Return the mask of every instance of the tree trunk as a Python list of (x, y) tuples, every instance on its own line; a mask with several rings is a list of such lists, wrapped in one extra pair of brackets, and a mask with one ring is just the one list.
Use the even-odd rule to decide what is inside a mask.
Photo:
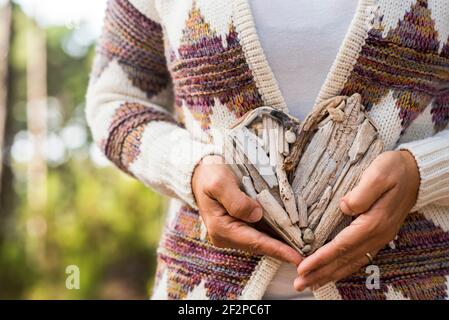
[(47, 58), (45, 30), (39, 28), (34, 20), (29, 22), (27, 36), (27, 126), (31, 141), (33, 153), (28, 165), (27, 180), (27, 199), (28, 203), (27, 226), (28, 236), (26, 246), (29, 260), (41, 267), (45, 264), (45, 243), (44, 239), (46, 230), (45, 212), (47, 203), (47, 167), (45, 153), (45, 146), (47, 131)]
[(10, 120), (12, 117), (11, 113), (12, 97), (9, 93), (12, 87), (12, 69), (10, 63), (10, 50), (13, 24), (12, 23), (12, 4), (8, 1), (0, 10), (0, 248), (8, 230), (9, 219), (12, 214), (15, 203), (16, 197), (13, 186), (13, 174), (11, 168), (8, 164), (8, 152), (5, 151), (12, 142), (13, 138), (13, 125)]
[(45, 207), (47, 199), (46, 188), (46, 183), (47, 169), (44, 150), (44, 146), (47, 132), (46, 120), (47, 102), (47, 78), (46, 43), (45, 32), (38, 27), (33, 20), (30, 24), (27, 37), (27, 121), (28, 131), (32, 139), (33, 151), (33, 155), (29, 163), (28, 172), (28, 200), (31, 213), (42, 213)]
[[(9, 55), (11, 32), (11, 18), (12, 14), (11, 5), (8, 1), (0, 10), (0, 181), (1, 183), (3, 174), (5, 162), (4, 159), (5, 140), (7, 112), (8, 92), (9, 59)], [(2, 192), (2, 184), (0, 183), (0, 195)]]

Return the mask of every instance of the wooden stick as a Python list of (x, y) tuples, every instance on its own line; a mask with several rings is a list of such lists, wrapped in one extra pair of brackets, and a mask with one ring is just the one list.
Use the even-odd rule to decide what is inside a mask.
[(265, 153), (262, 147), (258, 146), (258, 140), (255, 138), (258, 137), (246, 128), (246, 127), (242, 127), (241, 129), (233, 132), (233, 136), (236, 143), (237, 148), (246, 156), (249, 161), (258, 171), (261, 177), (266, 181), (270, 188), (277, 186), (278, 184), (274, 171), (270, 164), (270, 159)]
[(314, 208), (311, 212), (308, 219), (309, 224), (309, 228), (310, 228), (314, 229), (320, 221), (325, 209), (329, 203), (331, 199), (333, 190), (331, 186), (328, 185), (324, 192), (322, 196), (319, 200)]
[(304, 122), (301, 124), (297, 138), (295, 142), (291, 147), (289, 156), (285, 159), (284, 169), (290, 174), (297, 167), (300, 160), (303, 149), (306, 145), (317, 126), (326, 118), (327, 113), (327, 108), (334, 108), (338, 106), (343, 101), (348, 97), (342, 96), (338, 96), (327, 100), (323, 101), (313, 108), (312, 112), (308, 115)]
[(295, 224), (299, 222), (299, 216), (296, 203), (295, 197), (292, 189), (287, 177), (286, 173), (282, 168), (284, 156), (278, 154), (279, 162), (276, 167), (276, 172), (278, 180), (279, 186), (279, 192), (283, 203), (286, 210), (290, 217), (291, 222)]
[(284, 129), (282, 125), (278, 125), (277, 135), (278, 141), (277, 139), (278, 147), (278, 153), (282, 156), (284, 152)]
[(264, 142), (263, 148), (264, 148), (266, 154), (268, 154), (270, 150), (269, 149), (270, 142), (269, 139), (268, 118), (269, 119), (268, 117), (263, 117), (262, 121), (263, 123), (263, 127), (262, 138)]
[(253, 199), (256, 199), (257, 195), (257, 193), (250, 177), (248, 176), (243, 176), (242, 179), (242, 185), (244, 190), (247, 195)]
[(304, 228), (308, 226), (308, 217), (307, 206), (305, 201), (303, 197), (299, 194), (297, 196), (297, 205), (299, 218), (298, 225), (299, 223), (299, 227)]
[(276, 231), (280, 233), (286, 241), (290, 244), (294, 244), (297, 248), (301, 249), (304, 245), (301, 236), (301, 232), (299, 228), (291, 223), (288, 215), (282, 207), (267, 190), (265, 190), (258, 194), (256, 198), (271, 219), (275, 221), (281, 229)]
[(269, 152), (270, 164), (273, 168), (277, 165), (278, 161), (278, 144), (277, 133), (278, 127), (277, 122), (276, 122), (269, 118), (267, 121), (267, 124), (269, 136), (270, 145), (269, 143)]

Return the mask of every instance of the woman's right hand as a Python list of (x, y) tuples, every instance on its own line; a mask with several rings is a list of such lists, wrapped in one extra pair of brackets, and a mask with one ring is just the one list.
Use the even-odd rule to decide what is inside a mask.
[(301, 255), (291, 247), (251, 227), (248, 223), (255, 223), (262, 218), (262, 209), (258, 202), (250, 198), (240, 190), (236, 177), (221, 156), (207, 156), (196, 166), (192, 179), (192, 187), (200, 213), (208, 231), (209, 238), (216, 247), (240, 249), (255, 254), (267, 255), (297, 265), (301, 260)]

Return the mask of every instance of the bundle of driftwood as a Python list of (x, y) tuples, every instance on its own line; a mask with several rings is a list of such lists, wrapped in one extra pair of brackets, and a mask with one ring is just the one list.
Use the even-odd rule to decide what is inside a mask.
[(240, 180), (242, 188), (249, 196), (257, 200), (264, 210), (263, 220), (276, 235), (304, 255), (309, 255), (325, 243), (334, 229), (344, 218), (339, 208), (340, 198), (356, 185), (362, 173), (383, 149), (383, 143), (378, 137), (377, 129), (367, 116), (361, 103), (361, 96), (357, 94), (350, 97), (339, 96), (323, 102), (315, 107), (302, 124), (296, 119), (276, 109), (269, 107), (258, 108), (248, 113), (235, 124), (230, 131), (226, 143), (226, 155), (227, 161)]

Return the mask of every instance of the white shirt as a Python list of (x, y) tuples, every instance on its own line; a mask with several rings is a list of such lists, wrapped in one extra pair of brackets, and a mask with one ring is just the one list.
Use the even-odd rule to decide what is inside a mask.
[(301, 119), (305, 117), (314, 103), (342, 43), (356, 10), (358, 0), (322, 0), (318, 1), (302, 0), (250, 0), (252, 10), (258, 35), (268, 62), (278, 83), (283, 96), (291, 113)]
[[(358, 0), (322, 0), (318, 1), (302, 0), (250, 0), (252, 10), (258, 35), (266, 57), (276, 79), (291, 114), (302, 120), (309, 113), (333, 63), (355, 13)], [(309, 290), (300, 294), (293, 289), (293, 282), (297, 275), (295, 266), (282, 264), (278, 272), (264, 295), (264, 299), (308, 299), (314, 297)]]

